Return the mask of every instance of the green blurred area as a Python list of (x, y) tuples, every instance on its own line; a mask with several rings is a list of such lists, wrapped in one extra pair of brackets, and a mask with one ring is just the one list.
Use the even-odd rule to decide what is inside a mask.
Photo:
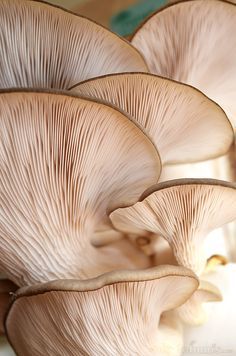
[(123, 36), (127, 36), (133, 33), (134, 31), (142, 21), (152, 13), (167, 3), (167, 0), (145, 0), (141, 1), (134, 5), (129, 7), (126, 9), (115, 15), (111, 19), (110, 26), (111, 30)]

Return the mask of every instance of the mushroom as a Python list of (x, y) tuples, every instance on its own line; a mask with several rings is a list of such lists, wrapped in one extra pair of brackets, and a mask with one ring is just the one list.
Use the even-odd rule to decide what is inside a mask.
[(96, 23), (66, 10), (40, 1), (20, 0), (0, 0), (0, 47), (1, 51), (0, 66), (0, 88), (19, 87), (66, 89), (79, 82), (88, 78), (108, 73), (138, 71), (147, 71), (147, 66), (142, 56), (130, 43)]
[(159, 156), (153, 144), (135, 123), (118, 110), (99, 102), (71, 96), (65, 93), (18, 91), (12, 92), (4, 92), (0, 93), (0, 227), (0, 269), (19, 286), (63, 278), (88, 278), (113, 269), (132, 268), (122, 254), (111, 248), (97, 249), (91, 245), (90, 239), (96, 226), (108, 220), (107, 214), (116, 208), (135, 203), (145, 189), (158, 180), (161, 168)]
[(86, 281), (70, 280), (62, 280), (20, 289), (16, 294), (10, 310), (6, 319), (6, 328), (9, 341), (19, 356), (43, 355), (88, 355), (93, 356), (122, 355), (169, 356), (180, 355), (182, 342), (181, 334), (175, 329), (176, 325), (167, 317), (162, 322), (161, 317), (162, 313), (183, 304), (192, 294), (198, 286), (198, 280), (192, 272), (182, 267), (168, 266), (162, 266), (151, 269), (135, 271), (115, 271)]
[(4, 323), (5, 315), (8, 309), (10, 302), (10, 293), (12, 293), (16, 291), (17, 287), (15, 284), (8, 280), (4, 279), (0, 279), (0, 335), (4, 334), (5, 332), (4, 327)]
[(168, 241), (173, 250), (176, 259), (179, 264), (191, 269), (199, 276), (205, 268), (206, 258), (204, 251), (204, 243), (207, 235), (213, 230), (236, 219), (236, 185), (234, 184), (218, 180), (206, 179), (180, 179), (158, 184), (147, 190), (142, 196), (140, 201), (131, 207), (115, 210), (110, 216), (112, 222), (115, 228), (126, 233), (136, 233), (146, 231), (161, 235)]
[(206, 308), (206, 303), (213, 302), (222, 302), (222, 295), (219, 289), (213, 284), (204, 280), (200, 280), (200, 284), (198, 288), (187, 302), (180, 306), (176, 311), (178, 315), (185, 324), (196, 326), (201, 325), (207, 322), (208, 318), (208, 312)]
[(225, 266), (218, 266), (217, 270), (204, 276), (204, 279), (218, 286), (222, 290), (223, 300), (221, 303), (207, 303), (206, 308), (211, 315), (208, 321), (200, 327), (185, 327), (185, 348), (190, 354), (194, 354), (196, 350), (200, 350), (206, 354), (207, 352), (213, 355), (235, 355), (236, 349), (235, 331), (236, 329), (236, 311), (235, 307), (236, 293), (235, 283), (236, 269), (236, 264), (231, 263)]
[[(221, 106), (236, 129), (236, 65), (236, 6), (227, 1), (213, 0), (202, 0), (194, 1), (190, 0), (171, 5), (155, 13), (140, 26), (132, 36), (131, 42), (143, 55), (152, 73), (185, 83), (196, 87)], [(236, 147), (234, 143), (228, 153), (226, 166), (227, 180), (236, 181)], [(236, 261), (236, 254), (230, 252), (236, 249), (235, 239), (236, 229), (235, 223), (229, 230), (223, 232), (227, 234), (227, 247), (231, 256), (231, 260)], [(179, 174), (168, 178), (163, 169), (165, 175), (164, 180), (180, 178)], [(201, 165), (194, 168), (200, 172)], [(217, 177), (210, 177), (224, 179), (221, 174)], [(221, 171), (221, 164), (217, 169)], [(213, 165), (221, 163), (216, 161)], [(189, 171), (194, 171), (192, 166)], [(210, 163), (210, 170), (213, 168)]]
[(144, 73), (122, 73), (124, 74), (107, 75), (102, 77), (90, 79), (71, 88), (73, 92), (101, 99), (113, 104), (126, 112), (138, 122), (152, 139), (159, 151), (163, 163), (184, 163), (205, 160), (222, 155), (228, 151), (234, 139), (234, 133), (231, 125), (223, 110), (200, 92), (192, 87), (153, 75)]
[(216, 102), (223, 108), (234, 126), (236, 126), (236, 103), (235, 99), (236, 85), (236, 68), (235, 64), (236, 60), (236, 6), (226, 1), (211, 0), (184, 1), (165, 8), (155, 13), (148, 19), (141, 24), (132, 37), (131, 42), (143, 55), (151, 72), (172, 79), (189, 84), (199, 89)]

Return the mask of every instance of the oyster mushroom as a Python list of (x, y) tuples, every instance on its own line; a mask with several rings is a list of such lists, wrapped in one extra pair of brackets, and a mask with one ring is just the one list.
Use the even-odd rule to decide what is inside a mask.
[(209, 350), (211, 354), (226, 355), (234, 355), (236, 351), (236, 342), (235, 338), (236, 322), (236, 310), (234, 306), (236, 298), (235, 278), (236, 274), (236, 264), (232, 263), (225, 266), (218, 266), (217, 270), (204, 276), (204, 279), (218, 286), (222, 290), (223, 300), (221, 303), (207, 303), (206, 308), (211, 315), (208, 321), (200, 327), (185, 327), (185, 346), (189, 351), (189, 353), (194, 353), (194, 350), (201, 350), (205, 352)]
[(200, 284), (198, 288), (187, 302), (180, 306), (176, 311), (183, 322), (186, 324), (195, 326), (205, 324), (208, 319), (208, 312), (206, 308), (206, 303), (213, 302), (222, 302), (222, 295), (219, 289), (213, 284), (204, 280), (200, 280)]
[(91, 245), (90, 239), (96, 226), (108, 220), (107, 213), (116, 208), (132, 204), (137, 201), (143, 191), (157, 180), (160, 174), (161, 165), (158, 153), (151, 142), (135, 123), (118, 110), (106, 105), (86, 99), (70, 96), (65, 93), (39, 92), (14, 91), (0, 93), (0, 251), (1, 256), (0, 269), (19, 286), (61, 278), (88, 278), (116, 268), (132, 268), (124, 258), (122, 253), (109, 246), (103, 249), (97, 249)]
[(0, 88), (19, 87), (66, 89), (76, 83), (94, 76), (122, 71), (147, 71), (147, 67), (142, 56), (129, 42), (90, 20), (58, 7), (40, 1), (22, 0), (0, 0), (0, 47), (1, 51), (0, 66)]
[(110, 216), (112, 223), (117, 229), (126, 233), (140, 233), (146, 231), (161, 235), (168, 241), (173, 250), (176, 259), (179, 264), (191, 269), (199, 276), (205, 268), (206, 258), (204, 251), (204, 243), (207, 236), (211, 231), (219, 227), (236, 219), (236, 185), (224, 181), (208, 179), (180, 179), (158, 184), (146, 191), (141, 197), (141, 201), (130, 207), (114, 211)]
[(101, 99), (113, 104), (126, 112), (140, 124), (151, 138), (158, 149), (163, 163), (184, 163), (205, 160), (222, 155), (228, 151), (234, 139), (234, 135), (232, 127), (228, 119), (222, 109), (199, 91), (186, 85), (153, 75), (144, 73), (123, 73), (121, 74), (109, 75), (91, 79), (71, 88), (73, 92)]
[(180, 355), (182, 343), (181, 332), (176, 331), (176, 325), (166, 316), (162, 322), (162, 313), (178, 306), (185, 302), (199, 286), (195, 275), (190, 271), (182, 267), (162, 266), (147, 270), (111, 272), (91, 280), (82, 281), (72, 280), (62, 280), (20, 289), (17, 293), (6, 319), (7, 336), (18, 355), (34, 355), (43, 356), (47, 353), (51, 355), (88, 355), (93, 356), (122, 355), (169, 356)]
[(184, 1), (165, 8), (155, 13), (140, 26), (133, 35), (131, 42), (143, 55), (151, 72), (172, 79), (192, 85), (199, 89), (216, 102), (223, 108), (234, 126), (236, 126), (236, 103), (235, 99), (236, 85), (236, 69), (235, 65), (236, 59), (236, 6), (226, 1), (214, 0), (194, 0), (192, 1)]

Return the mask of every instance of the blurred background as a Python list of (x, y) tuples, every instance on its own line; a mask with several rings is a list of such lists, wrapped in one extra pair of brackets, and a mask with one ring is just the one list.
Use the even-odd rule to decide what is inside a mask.
[(91, 19), (107, 27), (121, 35), (126, 36), (130, 35), (142, 20), (156, 10), (169, 3), (174, 2), (173, 0), (102, 0), (49, 0), (50, 3), (61, 6)]
[[(177, 2), (182, 0), (46, 0), (55, 5), (61, 6), (91, 19), (101, 24), (122, 36), (129, 36), (142, 21), (153, 12), (166, 5), (172, 3)], [(236, 3), (236, 0), (227, 0), (235, 3)]]

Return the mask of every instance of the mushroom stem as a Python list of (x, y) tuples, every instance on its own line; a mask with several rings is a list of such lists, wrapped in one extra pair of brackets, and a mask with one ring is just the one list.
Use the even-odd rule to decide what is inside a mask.
[(179, 318), (175, 316), (173, 312), (169, 311), (162, 314), (159, 325), (159, 341), (158, 356), (176, 356), (180, 355), (183, 347), (183, 326)]

